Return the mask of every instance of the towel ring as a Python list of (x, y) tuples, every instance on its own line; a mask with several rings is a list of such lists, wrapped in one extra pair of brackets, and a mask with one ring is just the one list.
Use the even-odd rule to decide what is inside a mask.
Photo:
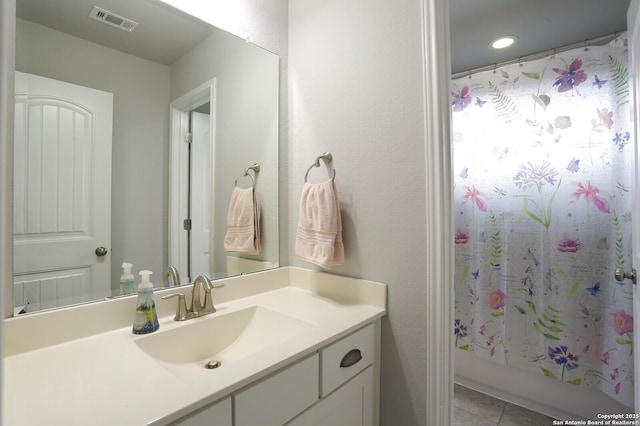
[[(260, 171), (260, 166), (258, 163), (254, 163), (253, 165), (246, 169), (243, 175), (243, 176), (247, 176), (250, 178), (252, 182), (252, 186), (255, 186), (255, 178), (248, 172), (251, 170), (253, 171), (256, 178), (257, 178), (257, 175)], [(237, 178), (235, 181), (235, 185), (237, 188)]]
[[(307, 170), (304, 177), (304, 182), (306, 183), (307, 182), (309, 173), (313, 167), (320, 167), (320, 160), (322, 159), (326, 165), (332, 162), (332, 154), (329, 152), (325, 152), (325, 153), (318, 157), (317, 157), (315, 161)], [(336, 173), (335, 169), (333, 169), (332, 181), (335, 181), (335, 177)]]

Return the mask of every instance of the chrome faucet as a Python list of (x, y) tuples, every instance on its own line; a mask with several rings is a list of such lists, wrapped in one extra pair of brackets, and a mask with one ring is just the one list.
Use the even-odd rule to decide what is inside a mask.
[(181, 285), (180, 281), (180, 277), (177, 269), (173, 266), (169, 266), (165, 269), (164, 273), (164, 277), (170, 277), (169, 283), (170, 287), (172, 284), (175, 288), (176, 287)]
[[(163, 296), (162, 299), (166, 299), (178, 296), (178, 305), (176, 310), (176, 314), (174, 318), (177, 321), (182, 321), (210, 314), (216, 312), (211, 293), (211, 289), (224, 287), (224, 284), (214, 284), (204, 275), (200, 275), (194, 280), (192, 288), (191, 306), (187, 309), (184, 293), (175, 293)], [(204, 304), (201, 300), (201, 293), (204, 289)]]

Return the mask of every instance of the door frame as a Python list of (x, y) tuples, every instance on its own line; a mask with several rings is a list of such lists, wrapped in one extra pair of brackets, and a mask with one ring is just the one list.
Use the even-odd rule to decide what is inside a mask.
[[(640, 227), (640, 219), (638, 215), (640, 204), (640, 198), (638, 194), (640, 178), (640, 133), (640, 124), (638, 120), (640, 113), (639, 103), (640, 95), (640, 58), (636, 57), (635, 52), (638, 48), (640, 43), (640, 0), (631, 0), (627, 13), (627, 28), (629, 55), (630, 81), (632, 88), (632, 112), (634, 120), (634, 131), (635, 167), (634, 176), (635, 187), (633, 191), (633, 210), (632, 230), (633, 249), (632, 264), (625, 269), (639, 268), (640, 256), (640, 233), (636, 232)], [(640, 408), (640, 367), (640, 352), (636, 348), (634, 359), (634, 401), (636, 413)], [(640, 305), (640, 292), (637, 285), (633, 285), (633, 293), (634, 343), (638, 342), (640, 335), (640, 313), (637, 309)]]
[[(210, 102), (210, 142), (215, 148), (215, 125), (216, 109), (215, 105), (216, 91), (216, 79), (213, 78), (171, 102), (170, 109), (169, 192), (168, 224), (169, 228), (168, 237), (169, 252), (168, 257), (169, 265), (175, 266), (179, 271), (188, 271), (188, 238), (183, 226), (183, 220), (187, 218), (189, 201), (187, 191), (189, 176), (189, 150), (184, 138), (189, 131), (189, 112), (205, 104)], [(215, 149), (211, 149), (211, 176), (214, 177)], [(211, 198), (212, 207), (214, 202), (212, 189)], [(210, 256), (214, 255), (213, 250), (210, 250)], [(191, 277), (184, 277), (191, 282)]]
[(423, 60), (425, 173), (426, 197), (426, 307), (427, 350), (425, 354), (426, 370), (426, 423), (430, 425), (451, 425), (453, 417), (454, 363), (453, 359), (454, 255), (453, 237), (454, 233), (452, 156), (451, 152), (450, 57), (448, 0), (421, 0)]

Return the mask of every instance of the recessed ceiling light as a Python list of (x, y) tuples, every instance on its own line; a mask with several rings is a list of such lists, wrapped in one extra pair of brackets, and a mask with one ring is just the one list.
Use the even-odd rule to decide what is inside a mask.
[(516, 36), (503, 36), (494, 40), (490, 43), (491, 47), (495, 49), (501, 49), (510, 46), (516, 42), (517, 38)]

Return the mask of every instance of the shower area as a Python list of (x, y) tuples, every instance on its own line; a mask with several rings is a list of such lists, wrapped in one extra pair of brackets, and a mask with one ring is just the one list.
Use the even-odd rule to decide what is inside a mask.
[(517, 61), (453, 78), (451, 88), (455, 231), (455, 382), (560, 419), (595, 419), (598, 413), (632, 413), (634, 392), (632, 283), (614, 279), (615, 268), (631, 268), (631, 220), (634, 159), (627, 49), (624, 35), (614, 35), (603, 45), (584, 45)]

